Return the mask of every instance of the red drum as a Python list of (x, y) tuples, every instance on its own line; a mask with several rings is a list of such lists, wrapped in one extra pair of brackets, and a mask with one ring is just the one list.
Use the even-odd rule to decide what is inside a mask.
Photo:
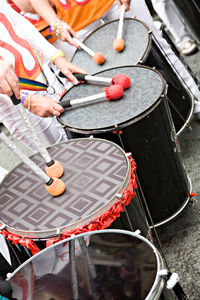
[(120, 53), (113, 50), (113, 38), (110, 38), (116, 36), (118, 25), (118, 19), (105, 24), (95, 30), (83, 41), (90, 49), (94, 44), (97, 50), (105, 55), (106, 59), (105, 63), (101, 65), (97, 65), (91, 58), (89, 55), (82, 50), (77, 50), (72, 58), (72, 62), (82, 67), (91, 75), (104, 70), (111, 68), (133, 65), (142, 64), (152, 67), (154, 67), (162, 74), (168, 85), (167, 95), (169, 99), (169, 105), (177, 134), (178, 134), (187, 126), (193, 114), (194, 102), (193, 100), (174, 71), (173, 67), (154, 42), (154, 37), (145, 24), (137, 19), (125, 18), (124, 23), (124, 37), (126, 42), (124, 50)]
[(11, 285), (13, 290), (13, 297), (17, 299), (32, 300), (56, 299), (63, 300), (79, 299), (82, 300), (92, 300), (96, 299), (103, 300), (120, 300), (124, 299), (137, 300), (163, 300), (172, 299), (170, 295), (164, 295), (165, 291), (165, 280), (162, 274), (164, 267), (162, 259), (158, 251), (148, 240), (137, 234), (131, 232), (120, 230), (110, 230), (104, 230), (81, 234), (75, 237), (71, 237), (45, 249), (30, 259), (13, 273), (8, 281)]
[[(57, 158), (62, 163), (64, 170), (64, 174), (62, 179), (66, 185), (66, 191), (61, 195), (57, 197), (50, 196), (41, 181), (25, 164), (21, 163), (7, 175), (0, 186), (0, 192), (1, 196), (0, 203), (1, 207), (0, 216), (1, 233), (14, 244), (19, 244), (30, 249), (34, 255), (40, 250), (42, 244), (37, 241), (42, 242), (48, 246), (53, 243), (71, 236), (71, 235), (89, 231), (103, 229), (111, 226), (131, 230), (140, 230), (144, 236), (148, 236), (149, 230), (140, 200), (136, 195), (137, 186), (135, 173), (136, 167), (134, 160), (117, 145), (109, 141), (92, 138), (87, 138), (83, 139), (74, 139), (48, 148), (51, 157)], [(44, 168), (44, 163), (40, 154), (34, 154), (31, 158), (39, 167)]]

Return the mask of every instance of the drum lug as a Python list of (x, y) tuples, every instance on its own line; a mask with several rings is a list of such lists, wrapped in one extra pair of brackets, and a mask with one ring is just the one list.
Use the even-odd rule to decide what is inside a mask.
[(4, 223), (0, 226), (0, 231), (2, 231), (6, 226)]
[(130, 151), (129, 153), (125, 153), (125, 155), (127, 158), (133, 155), (132, 154)]
[(141, 231), (138, 229), (135, 231), (134, 232), (135, 234), (140, 235), (141, 235)]
[(91, 135), (90, 134), (89, 139), (93, 139), (94, 137), (95, 136)]
[(170, 277), (167, 281), (167, 286), (166, 284), (167, 289), (173, 289), (175, 286), (179, 281), (179, 277), (177, 273), (172, 273)]
[(161, 277), (166, 277), (169, 273), (170, 272), (166, 269), (161, 269), (163, 270), (158, 271), (158, 275)]

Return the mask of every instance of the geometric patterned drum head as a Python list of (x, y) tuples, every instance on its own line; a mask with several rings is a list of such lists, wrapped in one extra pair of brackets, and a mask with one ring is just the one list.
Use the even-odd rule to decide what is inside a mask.
[[(57, 234), (57, 228), (61, 228), (61, 232), (67, 230), (83, 225), (97, 217), (111, 206), (117, 199), (116, 195), (122, 192), (127, 187), (130, 176), (130, 168), (129, 161), (124, 152), (120, 147), (113, 143), (102, 139), (90, 138), (75, 139), (49, 147), (48, 150), (52, 158), (58, 160), (62, 163), (64, 170), (64, 174), (61, 178), (66, 186), (66, 191), (61, 195), (57, 197), (51, 196), (46, 190), (44, 182), (38, 177), (25, 165), (21, 163), (6, 176), (0, 186), (0, 223), (4, 223), (9, 231), (20, 234), (25, 237), (36, 237), (45, 238)], [(44, 169), (45, 165), (44, 161), (39, 153), (30, 157), (40, 168)]]
[(95, 52), (101, 52), (105, 57), (105, 62), (101, 65), (96, 64), (93, 60), (91, 56), (83, 50), (77, 50), (72, 58), (72, 62), (77, 65), (84, 69), (91, 75), (97, 72), (107, 69), (120, 66), (132, 65), (136, 65), (140, 60), (144, 58), (149, 48), (150, 44), (150, 35), (149, 30), (146, 25), (142, 22), (136, 19), (129, 18), (125, 18), (123, 28), (123, 38), (125, 41), (125, 49), (121, 52), (116, 52), (113, 48), (113, 43), (115, 39), (116, 39), (119, 21), (118, 19), (110, 22), (106, 23), (95, 30), (84, 40), (84, 44)]
[[(120, 73), (127, 75), (130, 78), (131, 82), (129, 89), (125, 90), (121, 99), (110, 101), (102, 100), (91, 104), (91, 103), (66, 109), (64, 113), (59, 118), (62, 124), (68, 127), (75, 128), (78, 130), (86, 130), (90, 131), (100, 129), (113, 129), (116, 125), (120, 125), (134, 119), (139, 117), (142, 118), (159, 100), (164, 91), (165, 85), (163, 78), (160, 73), (148, 67), (140, 66), (125, 66), (123, 67), (119, 67), (99, 72), (97, 76), (111, 78)], [(73, 87), (62, 97), (61, 101), (67, 99), (75, 99), (97, 94), (102, 93), (102, 89), (104, 85), (89, 84), (85, 83)]]

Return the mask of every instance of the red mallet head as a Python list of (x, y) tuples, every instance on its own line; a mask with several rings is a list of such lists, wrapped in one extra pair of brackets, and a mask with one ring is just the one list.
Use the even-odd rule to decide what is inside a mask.
[(117, 76), (112, 78), (111, 84), (114, 85), (120, 85), (122, 86), (124, 90), (129, 88), (131, 83), (130, 78), (127, 76), (121, 73), (117, 74)]
[(121, 85), (111, 85), (113, 86), (103, 88), (104, 93), (105, 91), (105, 96), (107, 99), (108, 100), (115, 100), (121, 98), (123, 95), (123, 89)]
[(46, 165), (45, 170), (48, 176), (50, 177), (54, 177), (59, 178), (63, 175), (64, 171), (62, 166), (60, 162), (56, 160), (55, 160), (53, 164), (49, 165), (51, 166)]
[(53, 176), (52, 181), (49, 185), (47, 183), (45, 186), (48, 192), (53, 196), (58, 196), (62, 194), (65, 190), (65, 185), (62, 180), (59, 179), (55, 177), (54, 178)]
[(105, 62), (105, 58), (103, 54), (99, 52), (97, 52), (92, 56), (94, 57), (92, 57), (94, 61), (98, 64), (103, 64)]
[(124, 49), (125, 43), (123, 39), (122, 38), (119, 38), (115, 39), (115, 40), (113, 44), (113, 47), (115, 51), (120, 52)]

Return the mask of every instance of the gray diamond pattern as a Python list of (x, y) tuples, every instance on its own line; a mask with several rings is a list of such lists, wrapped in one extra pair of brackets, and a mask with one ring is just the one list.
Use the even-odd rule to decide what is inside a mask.
[[(71, 140), (48, 148), (50, 155), (61, 162), (64, 168), (64, 174), (61, 179), (66, 183), (66, 190), (63, 195), (56, 197), (49, 195), (42, 180), (35, 175), (29, 168), (22, 163), (20, 164), (6, 176), (0, 187), (0, 193), (1, 197), (0, 204), (0, 220), (10, 227), (22, 231), (40, 231), (53, 230), (62, 227), (66, 228), (70, 225), (76, 226), (85, 223), (81, 221), (86, 218), (90, 222), (90, 215), (95, 213), (98, 218), (98, 210), (108, 203), (112, 198), (120, 189), (127, 175), (128, 163), (124, 153), (118, 146), (108, 141), (91, 138)], [(35, 154), (30, 158), (44, 170), (44, 162), (40, 154)]]

